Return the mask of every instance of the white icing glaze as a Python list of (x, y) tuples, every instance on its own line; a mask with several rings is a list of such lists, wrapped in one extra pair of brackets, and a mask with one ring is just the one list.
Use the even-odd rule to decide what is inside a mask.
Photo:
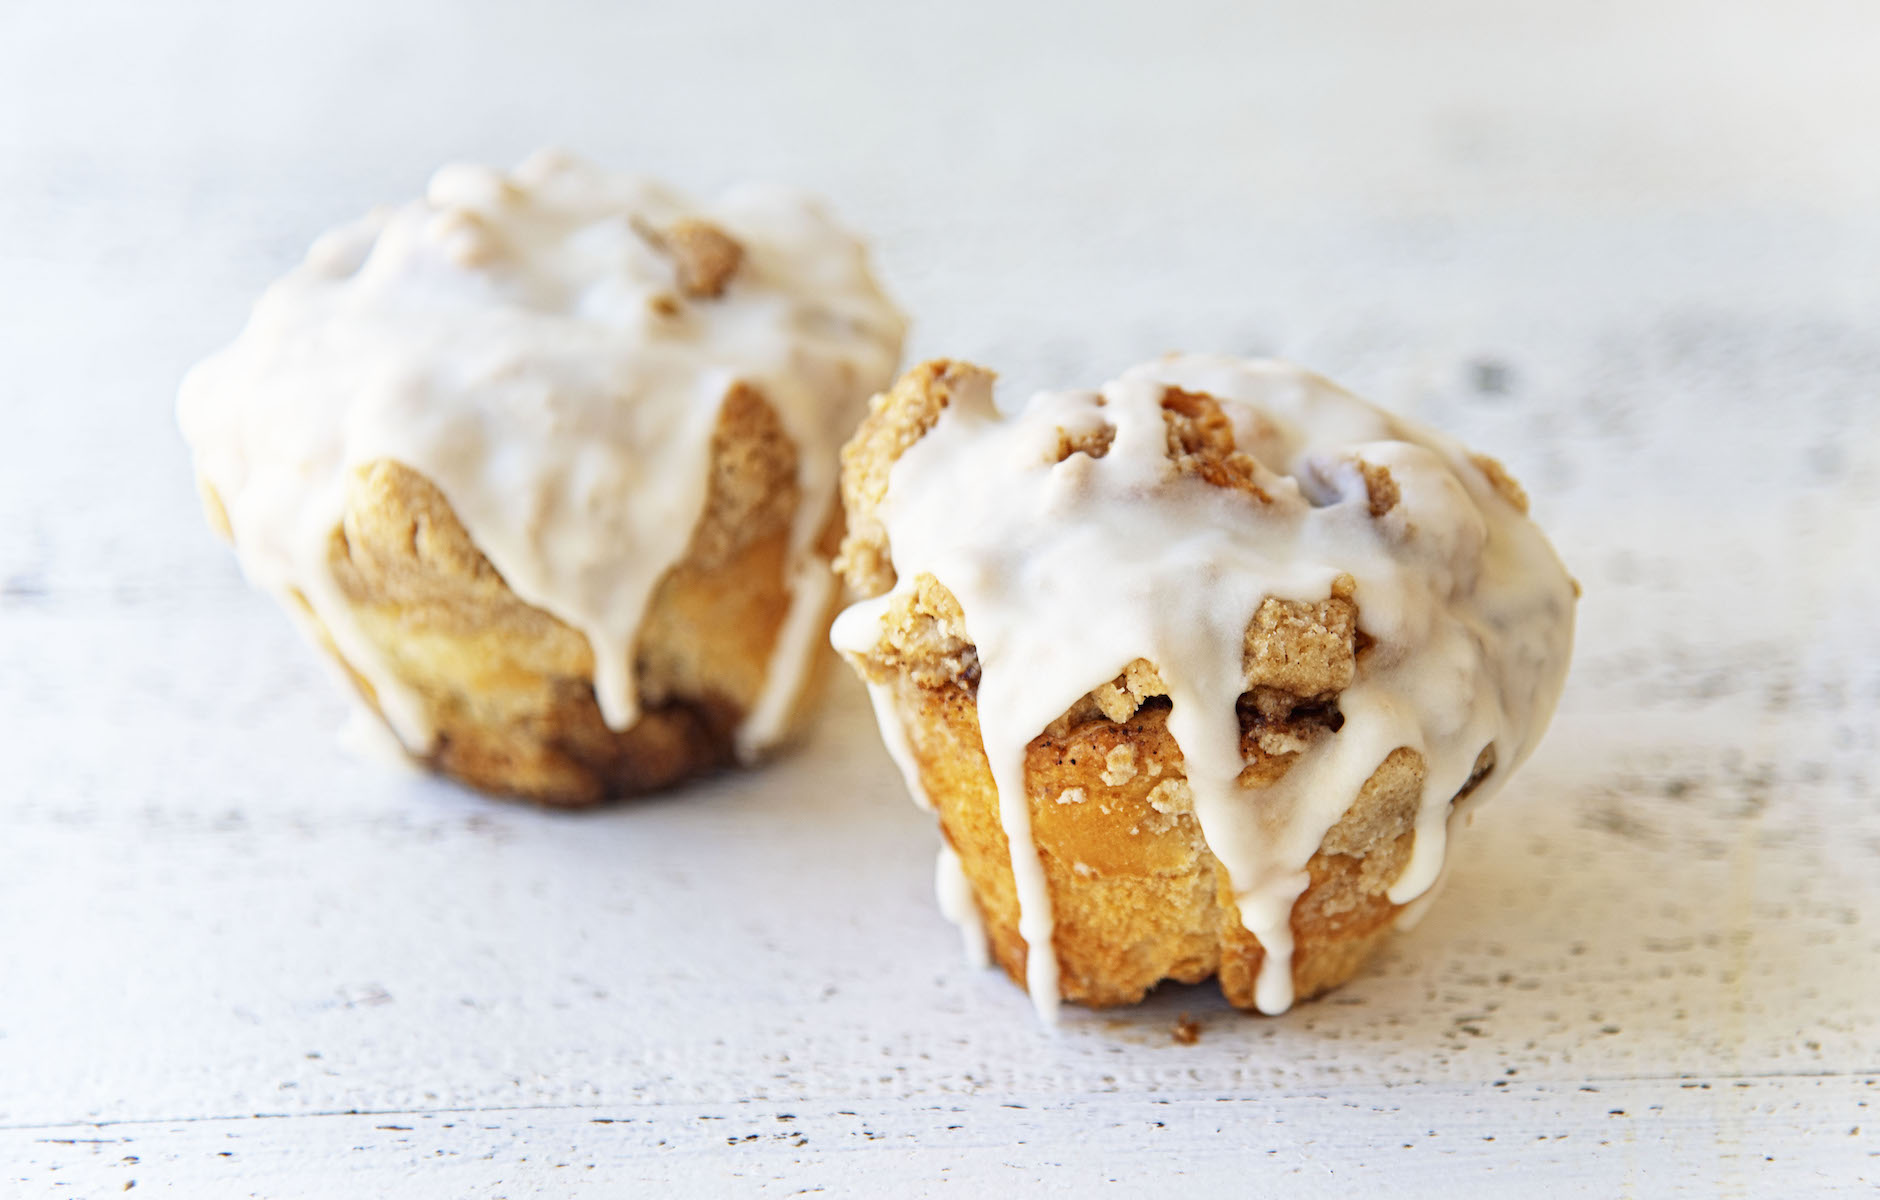
[(354, 706), (336, 733), (336, 742), (341, 750), (356, 759), (411, 772), (421, 771), (421, 764), (410, 755), (384, 721), (378, 719), (364, 706)]
[[(736, 731), (736, 750), (741, 760), (750, 762), (783, 737), (815, 654), (826, 651), (818, 642), (836, 585), (835, 574), (821, 557), (799, 551), (790, 580), (791, 607), (778, 631), (767, 666), (763, 689)], [(814, 508), (826, 518), (830, 501), (826, 500)]]
[[(607, 173), (562, 153), (541, 152), (511, 173), (470, 165), (440, 169), (422, 200), (377, 212), (319, 238), (303, 262), (262, 296), (240, 338), (189, 373), (177, 409), (200, 474), (223, 503), (246, 574), (289, 602), (301, 595), (349, 664), (371, 684), (389, 724), (413, 753), (426, 753), (434, 738), (419, 704), (357, 627), (326, 563), (351, 471), (381, 458), (399, 461), (432, 481), (513, 592), (584, 633), (594, 653), (596, 699), (609, 726), (625, 730), (639, 715), (633, 661), (638, 629), (659, 580), (685, 553), (706, 499), (712, 435), (726, 391), (741, 380), (762, 392), (798, 450), (800, 501), (792, 530), (791, 599), (763, 689), (737, 738), (741, 755), (755, 755), (781, 735), (831, 592), (828, 571), (813, 549), (833, 504), (836, 451), (870, 392), (886, 384), (896, 364), (905, 323), (871, 278), (862, 246), (807, 196), (775, 188), (742, 188), (703, 208), (650, 181)], [(696, 217), (738, 241), (743, 258), (721, 296), (686, 301), (658, 231)]]
[[(950, 844), (943, 841), (937, 853), (935, 868), (935, 895), (942, 914), (958, 928), (962, 942), (963, 958), (970, 967), (983, 968), (990, 963), (983, 919), (957, 853)], [(911, 798), (922, 808), (931, 811), (935, 808), (921, 780), (918, 762), (906, 730), (896, 714), (891, 689), (885, 684), (866, 682), (867, 689), (885, 747), (903, 778)]]
[[(1229, 875), (1243, 923), (1267, 951), (1255, 990), (1261, 1011), (1282, 1012), (1291, 1005), (1292, 906), (1307, 885), (1306, 863), (1379, 765), (1397, 746), (1419, 750), (1427, 765), (1412, 857), (1388, 895), (1401, 905), (1429, 889), (1443, 863), (1447, 813), (1484, 747), (1494, 745), (1497, 763), (1471, 799), (1485, 799), (1533, 750), (1562, 688), (1571, 647), (1574, 586), (1539, 530), (1501, 495), (1458, 443), (1366, 404), (1323, 379), (1283, 363), (1175, 355), (1131, 370), (1101, 390), (1039, 394), (1017, 415), (1001, 418), (986, 387), (959, 389), (935, 426), (894, 464), (881, 513), (901, 590), (930, 573), (957, 597), (979, 656), (978, 717), (1012, 858), (1028, 955), (1028, 988), (1042, 1016), (1052, 1020), (1058, 999), (1051, 899), (1033, 838), (1024, 777), (1025, 746), (1083, 695), (1143, 657), (1156, 665), (1172, 699), (1168, 728), (1182, 750), (1202, 835)], [(1238, 715), (1244, 630), (1265, 597), (1322, 602), (1341, 573), (1354, 578), (1360, 627), (1375, 643), (1339, 701), (1345, 724), (1306, 753), (1269, 789), (1242, 788)], [(1254, 456), (1268, 503), (1179, 474), (1168, 458), (1161, 397), (1170, 385), (1216, 397), (1235, 428), (1238, 447)], [(869, 653), (894, 594), (857, 603), (838, 618), (831, 639), (849, 655)], [(1401, 497), (1383, 516), (1373, 518), (1359, 461), (1389, 468)], [(1107, 454), (1056, 460), (1061, 434), (1083, 435), (1106, 423), (1116, 430)]]
[(905, 728), (896, 716), (891, 692), (887, 685), (868, 682), (867, 689), (886, 749), (902, 776), (912, 798), (919, 807), (932, 811), (934, 806), (923, 785), (915, 755)]
[(989, 965), (989, 952), (984, 924), (970, 882), (965, 875), (962, 862), (951, 845), (943, 841), (936, 858), (935, 881), (936, 897), (941, 911), (958, 929), (961, 937), (963, 958), (970, 967), (983, 968)]

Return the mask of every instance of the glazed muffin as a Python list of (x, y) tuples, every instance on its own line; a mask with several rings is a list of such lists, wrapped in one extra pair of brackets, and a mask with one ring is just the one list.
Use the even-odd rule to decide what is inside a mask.
[(828, 561), (840, 533), (835, 451), (896, 367), (905, 323), (871, 277), (863, 247), (807, 196), (749, 187), (702, 207), (670, 190), (550, 151), (508, 173), (465, 165), (440, 170), (422, 200), (378, 211), (317, 241), (304, 262), (266, 292), (238, 340), (190, 372), (178, 408), (212, 525), (231, 541), (249, 578), (279, 597), (414, 757), (475, 787), (552, 804), (577, 805), (666, 785), (714, 765), (755, 758), (784, 737), (809, 686), (836, 596)]
[(938, 878), (943, 905), (1049, 1016), (1061, 998), (1095, 1006), (1135, 1003), (1161, 980), (1217, 980), (1229, 1003), (1271, 1014), (1344, 982), (1440, 874), (1453, 815), (1498, 789), (1538, 742), (1565, 680), (1577, 588), (1526, 513), (1526, 496), (1500, 465), (1283, 363), (1175, 355), (1131, 370), (1100, 390), (1040, 394), (1009, 418), (994, 410), (991, 372), (965, 363), (927, 362), (882, 396), (843, 453), (842, 492), (849, 527), (837, 564), (861, 600), (837, 618), (832, 639), (868, 684), (885, 739), (916, 797), (936, 813), (944, 839)]

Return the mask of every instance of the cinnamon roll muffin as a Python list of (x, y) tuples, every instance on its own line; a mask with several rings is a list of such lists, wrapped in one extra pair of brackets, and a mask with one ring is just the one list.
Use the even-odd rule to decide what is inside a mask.
[(1061, 998), (1097, 1006), (1135, 1003), (1160, 981), (1216, 979), (1231, 1004), (1272, 1014), (1345, 981), (1440, 874), (1454, 814), (1497, 790), (1538, 742), (1566, 678), (1577, 588), (1535, 525), (1520, 487), (1498, 464), (1283, 363), (1175, 355), (1131, 370), (1099, 390), (1040, 394), (1009, 418), (993, 408), (991, 372), (962, 362), (926, 362), (882, 396), (843, 453), (842, 492), (849, 528), (837, 564), (861, 599), (837, 619), (832, 639), (868, 684), (885, 739), (916, 797), (936, 813), (943, 836), (938, 891), (975, 952), (988, 951), (1049, 1018)]
[(242, 335), (185, 379), (178, 408), (212, 524), (232, 542), (249, 578), (280, 598), (415, 758), (476, 787), (553, 804), (580, 804), (669, 784), (708, 766), (758, 756), (788, 731), (836, 600), (827, 562), (840, 532), (835, 451), (896, 365), (905, 323), (871, 277), (863, 247), (807, 196), (749, 187), (702, 207), (663, 187), (548, 151), (510, 172), (460, 165), (439, 171), (422, 200), (383, 209), (327, 235), (261, 299)]

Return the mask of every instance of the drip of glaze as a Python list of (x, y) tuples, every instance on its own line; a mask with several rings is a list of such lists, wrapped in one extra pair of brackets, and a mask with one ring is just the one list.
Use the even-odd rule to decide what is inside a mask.
[[(780, 737), (798, 693), (830, 583), (814, 547), (833, 504), (836, 450), (870, 393), (891, 378), (905, 323), (870, 277), (863, 248), (810, 198), (780, 189), (744, 188), (703, 209), (650, 181), (606, 173), (562, 153), (542, 152), (509, 173), (468, 165), (439, 170), (422, 201), (379, 210), (318, 240), (303, 263), (267, 291), (236, 342), (196, 367), (182, 385), (177, 412), (200, 474), (222, 503), (245, 573), (286, 600), (302, 599), (348, 665), (366, 681), (388, 723), (411, 753), (426, 754), (435, 739), (418, 699), (359, 630), (327, 564), (352, 471), (380, 459), (402, 462), (438, 487), (476, 544), (518, 596), (582, 632), (593, 651), (595, 698), (609, 727), (625, 730), (639, 717), (633, 661), (638, 630), (659, 580), (686, 552), (706, 499), (712, 437), (726, 392), (741, 381), (761, 392), (797, 449), (800, 500), (790, 536), (791, 597), (761, 694), (738, 733), (738, 752), (748, 760)], [(701, 218), (733, 237), (744, 253), (722, 296), (686, 300), (656, 231)]]
[(354, 706), (336, 733), (336, 741), (340, 749), (355, 759), (414, 772), (420, 770), (420, 764), (412, 758), (384, 721), (378, 719), (364, 706)]
[(951, 845), (943, 842), (936, 857), (935, 882), (936, 898), (942, 914), (957, 927), (961, 937), (963, 960), (971, 967), (978, 969), (990, 965), (986, 931), (970, 882), (966, 876), (960, 859)]
[[(935, 858), (935, 896), (942, 914), (957, 927), (961, 938), (963, 961), (975, 970), (989, 966), (988, 940), (983, 918), (957, 852), (944, 839)], [(866, 686), (886, 750), (900, 772), (911, 797), (919, 807), (931, 812), (935, 808), (922, 783), (918, 761), (905, 727), (897, 713), (890, 684), (869, 681)]]
[[(761, 691), (736, 733), (736, 751), (741, 762), (752, 762), (780, 740), (803, 689), (814, 654), (820, 649), (817, 639), (835, 588), (835, 577), (828, 564), (803, 545), (792, 544), (796, 558), (790, 585), (790, 607), (776, 636)], [(819, 493), (802, 492), (803, 496), (824, 495), (823, 504), (803, 503), (818, 518), (811, 526), (799, 519), (799, 533), (803, 527), (821, 529), (835, 500), (833, 492), (826, 487)], [(822, 456), (833, 462), (834, 454)]]
[[(931, 574), (958, 599), (981, 664), (977, 711), (1011, 857), (1028, 957), (1027, 987), (1042, 1017), (1054, 1020), (1058, 998), (1051, 898), (1032, 832), (1024, 775), (1025, 746), (1051, 721), (1139, 657), (1154, 663), (1171, 694), (1170, 732), (1181, 748), (1203, 838), (1227, 871), (1242, 922), (1266, 950), (1254, 997), (1262, 1012), (1282, 1012), (1293, 1002), (1291, 908), (1307, 884), (1306, 863), (1382, 761), (1400, 745), (1422, 754), (1426, 771), (1411, 860), (1388, 893), (1400, 905), (1429, 889), (1443, 862), (1447, 812), (1485, 746), (1495, 746), (1497, 765), (1471, 799), (1483, 799), (1531, 752), (1562, 688), (1571, 642), (1573, 585), (1543, 537), (1453, 441), (1391, 416), (1288, 364), (1181, 355), (1133, 369), (1100, 392), (1043, 393), (1013, 418), (999, 417), (987, 387), (962, 389), (929, 432), (895, 463), (881, 510), (900, 590)], [(1356, 680), (1338, 698), (1345, 723), (1267, 788), (1242, 788), (1238, 715), (1244, 629), (1264, 598), (1322, 602), (1340, 574), (1355, 579), (1360, 629), (1374, 641)], [(1216, 397), (1235, 427), (1238, 446), (1255, 457), (1263, 501), (1180, 474), (1169, 460), (1161, 400), (1169, 386)], [(838, 618), (831, 640), (851, 656), (868, 654), (894, 594), (860, 602)], [(1373, 518), (1360, 464), (1388, 467), (1400, 493), (1396, 506)], [(1057, 457), (1060, 442), (1108, 423), (1115, 433), (1106, 455)]]
[(911, 798), (923, 809), (933, 812), (935, 808), (922, 783), (918, 762), (905, 729), (895, 712), (893, 696), (887, 684), (868, 682), (867, 689), (885, 747), (902, 776)]
[[(957, 927), (961, 938), (963, 959), (969, 967), (983, 968), (989, 965), (988, 943), (983, 918), (957, 852), (944, 839), (936, 855), (934, 883), (937, 903), (943, 915)], [(868, 681), (866, 686), (885, 747), (900, 773), (912, 799), (922, 808), (932, 812), (935, 808), (921, 780), (918, 761), (905, 728), (896, 711), (890, 684)]]

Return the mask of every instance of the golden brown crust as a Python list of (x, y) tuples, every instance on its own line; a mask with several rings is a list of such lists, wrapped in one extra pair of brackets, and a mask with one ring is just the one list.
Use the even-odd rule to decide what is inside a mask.
[[(333, 538), (328, 564), (356, 619), (399, 678), (418, 693), (439, 736), (430, 765), (480, 789), (557, 805), (580, 805), (661, 787), (731, 760), (736, 726), (763, 686), (772, 646), (788, 605), (787, 563), (791, 525), (797, 504), (796, 451), (767, 402), (752, 388), (739, 386), (727, 394), (713, 438), (711, 476), (704, 512), (685, 556), (659, 583), (642, 626), (635, 658), (642, 717), (623, 733), (607, 728), (593, 696), (593, 654), (581, 633), (516, 596), (474, 543), (440, 491), (416, 471), (389, 459), (367, 464), (350, 478), (344, 520)], [(376, 703), (370, 688), (354, 675), (367, 699)]]
[[(1151, 703), (1120, 724), (1100, 716), (1035, 738), (1026, 751), (1026, 782), (1033, 832), (1055, 911), (1054, 944), (1063, 998), (1097, 1007), (1135, 1003), (1164, 978), (1194, 983), (1215, 976), (1230, 1003), (1250, 1009), (1263, 949), (1240, 923), (1224, 871), (1200, 835), (1178, 748), (1167, 730), (1167, 706)], [(1397, 910), (1384, 892), (1408, 859), (1423, 776), (1423, 761), (1413, 750), (1398, 749), (1381, 765), (1307, 867), (1311, 883), (1294, 908), (1294, 985), (1300, 999), (1308, 998), (1349, 979), (1388, 930)], [(996, 791), (981, 743), (974, 698), (964, 686), (922, 688), (904, 680), (889, 685), (924, 786), (977, 897), (993, 958), (1022, 985), (1028, 948), (1018, 930), (1018, 905)], [(1316, 723), (1309, 714), (1299, 722), (1306, 732)]]

